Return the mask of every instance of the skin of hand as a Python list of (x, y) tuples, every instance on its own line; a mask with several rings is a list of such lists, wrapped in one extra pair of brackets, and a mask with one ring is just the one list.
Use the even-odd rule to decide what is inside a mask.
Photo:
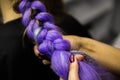
[(120, 75), (120, 61), (119, 63), (120, 59), (120, 49), (116, 48), (104, 43), (88, 38), (75, 36), (74, 35), (70, 35), (68, 36), (63, 36), (63, 38), (69, 41), (71, 45), (72, 49), (77, 49), (75, 50), (81, 51), (85, 53), (94, 59), (104, 67), (108, 69), (112, 72), (118, 75)]

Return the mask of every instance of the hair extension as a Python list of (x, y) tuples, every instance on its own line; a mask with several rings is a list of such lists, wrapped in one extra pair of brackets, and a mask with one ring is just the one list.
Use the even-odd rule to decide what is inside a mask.
[[(37, 0), (21, 0), (20, 4), (19, 5), (19, 9), (23, 16), (22, 18), (22, 22), (23, 24), (26, 28), (27, 35), (39, 45), (38, 48), (39, 52), (46, 55), (49, 59), (50, 58), (53, 71), (59, 76), (63, 78), (64, 80), (68, 80), (69, 65), (70, 63), (69, 59), (70, 55), (74, 53), (75, 52), (71, 52), (71, 48), (70, 43), (62, 38), (62, 34), (59, 31), (59, 27), (55, 25), (54, 21), (53, 16), (46, 11), (46, 6), (45, 8), (44, 4)], [(79, 76), (80, 80), (101, 80), (101, 76), (99, 74), (96, 70), (94, 66), (90, 65), (93, 64), (88, 62), (82, 61), (80, 61), (78, 62), (79, 66)]]

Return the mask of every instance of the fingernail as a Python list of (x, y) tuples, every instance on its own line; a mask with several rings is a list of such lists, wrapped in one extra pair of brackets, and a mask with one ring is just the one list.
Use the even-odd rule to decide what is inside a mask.
[(71, 54), (70, 57), (70, 62), (73, 63), (75, 61), (74, 56), (74, 54)]

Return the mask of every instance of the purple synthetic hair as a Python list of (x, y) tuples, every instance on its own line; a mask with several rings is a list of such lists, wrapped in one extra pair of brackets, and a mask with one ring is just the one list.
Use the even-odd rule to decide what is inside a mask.
[[(47, 12), (46, 13), (46, 9), (44, 5), (44, 4), (37, 0), (21, 0), (21, 3), (19, 5), (19, 9), (22, 14), (23, 15), (22, 20), (23, 25), (27, 28), (27, 35), (32, 39), (39, 45), (38, 48), (39, 52), (46, 55), (47, 57), (51, 59), (52, 68), (55, 73), (59, 76), (63, 78), (64, 80), (68, 80), (68, 76), (70, 60), (69, 60), (71, 53), (72, 55), (70, 43), (62, 38), (62, 34), (59, 31), (58, 25), (57, 27), (54, 23), (54, 21), (53, 16)], [(80, 61), (78, 62), (79, 66), (79, 76), (80, 80), (102, 80), (102, 79), (97, 70), (92, 63), (87, 62), (83, 61)]]

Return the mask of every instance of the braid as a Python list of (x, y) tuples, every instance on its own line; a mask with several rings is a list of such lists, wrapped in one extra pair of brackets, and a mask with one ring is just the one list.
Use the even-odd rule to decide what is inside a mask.
[[(38, 49), (41, 53), (46, 55), (47, 57), (51, 59), (51, 62), (53, 70), (57, 75), (61, 77), (65, 80), (68, 80), (69, 65), (70, 63), (69, 58), (72, 53), (70, 51), (71, 48), (70, 43), (62, 38), (62, 34), (59, 31), (59, 30), (58, 26), (55, 25), (54, 20), (52, 15), (46, 12), (46, 8), (45, 8), (44, 4), (37, 0), (22, 0), (19, 5), (19, 9), (22, 14), (23, 15), (22, 20), (23, 25), (27, 28), (27, 35), (32, 39), (38, 44)], [(98, 74), (93, 67), (86, 62), (83, 61), (79, 61), (79, 76), (80, 80), (101, 80), (100, 76)]]

